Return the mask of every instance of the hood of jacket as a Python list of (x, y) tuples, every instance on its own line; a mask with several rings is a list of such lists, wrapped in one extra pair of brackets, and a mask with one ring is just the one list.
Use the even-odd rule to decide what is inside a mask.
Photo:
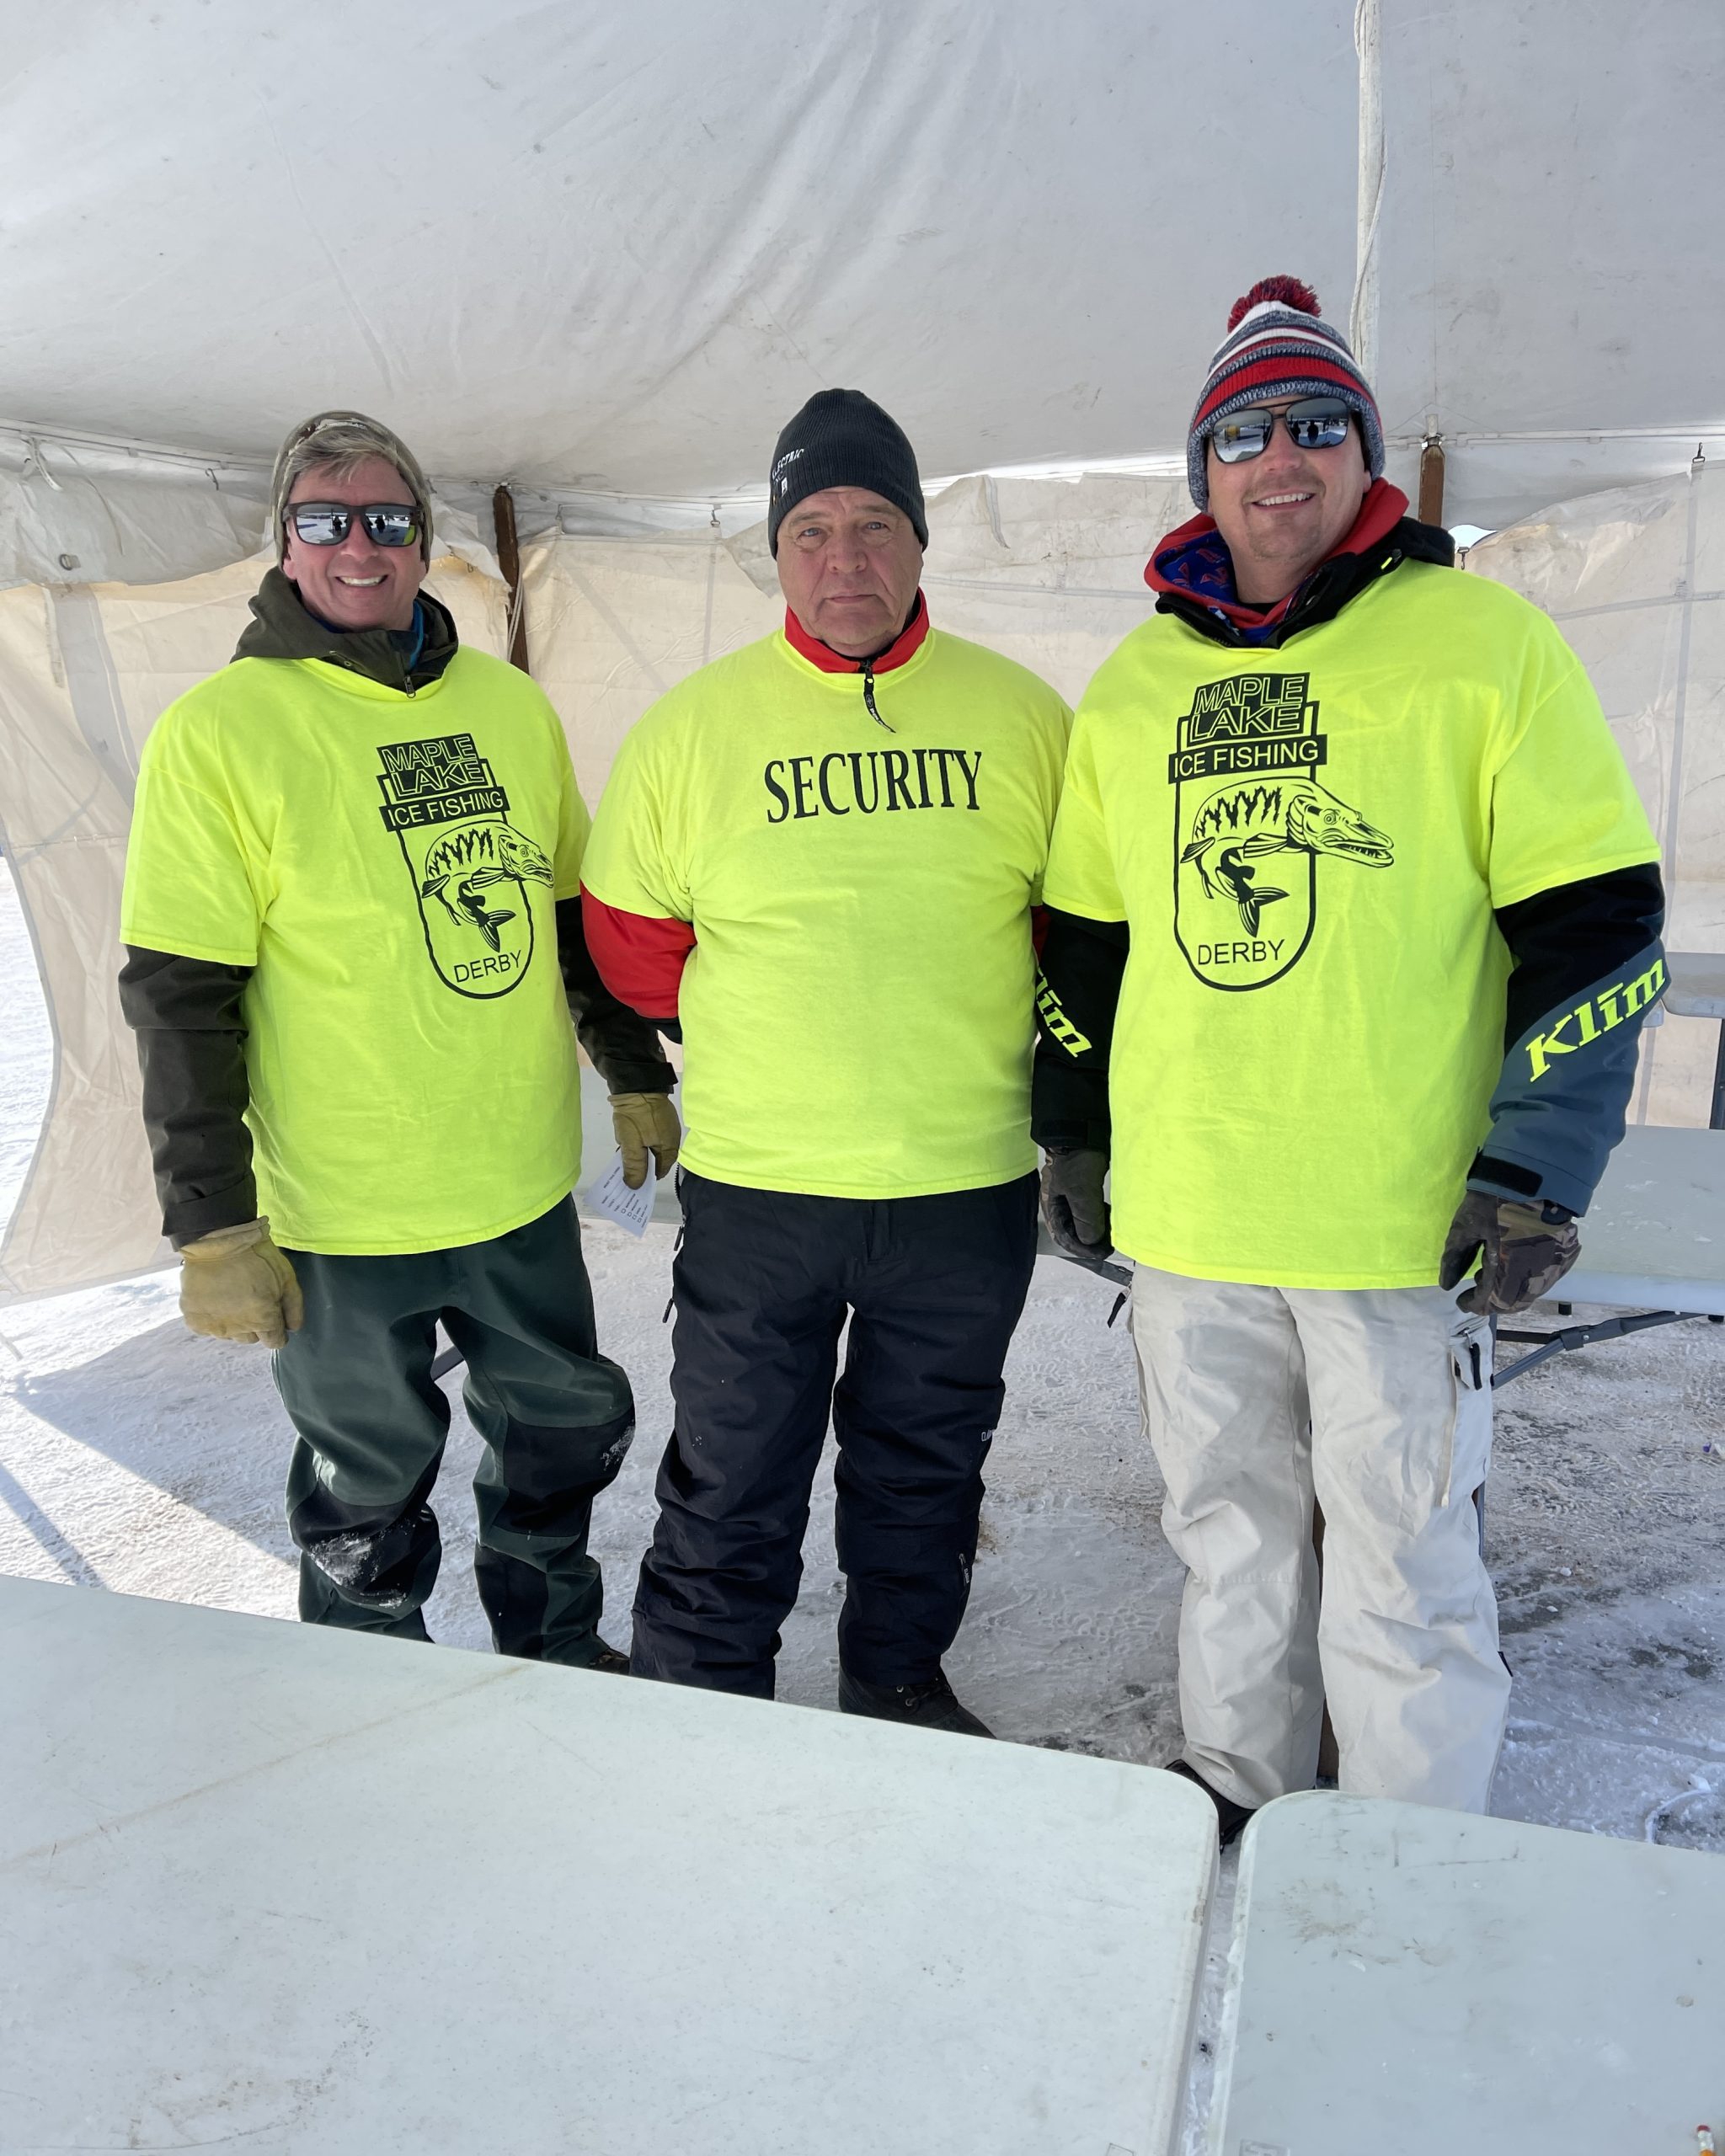
[(270, 568), (250, 603), (253, 617), (236, 647), (234, 659), (316, 659), (343, 666), (385, 686), (410, 693), (441, 676), (459, 647), (453, 618), (440, 601), (422, 590), (417, 598), (414, 626), (405, 631), (379, 629), (344, 631), (329, 626), (307, 609), (294, 583), (278, 568)]
[(1408, 559), (1453, 567), (1455, 549), (1448, 532), (1407, 516), (1407, 499), (1399, 488), (1380, 478), (1366, 492), (1355, 522), (1333, 551), (1285, 598), (1269, 608), (1252, 607), (1238, 599), (1231, 555), (1211, 516), (1200, 514), (1173, 530), (1160, 542), (1144, 573), (1146, 584), (1157, 594), (1157, 611), (1173, 614), (1210, 638), (1226, 644), (1279, 646), (1300, 632), (1334, 618), (1346, 604), (1380, 576)]

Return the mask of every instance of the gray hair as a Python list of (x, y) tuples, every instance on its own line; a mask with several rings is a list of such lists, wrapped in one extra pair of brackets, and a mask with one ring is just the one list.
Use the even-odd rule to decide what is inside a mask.
[(422, 553), (428, 564), (430, 559), (432, 531), (429, 488), (418, 462), (394, 431), (364, 414), (334, 409), (315, 415), (291, 431), (275, 459), (271, 485), (271, 522), (278, 566), (286, 553), (286, 512), (295, 483), (308, 471), (322, 467), (343, 478), (368, 458), (379, 457), (393, 465), (412, 495), (419, 512)]

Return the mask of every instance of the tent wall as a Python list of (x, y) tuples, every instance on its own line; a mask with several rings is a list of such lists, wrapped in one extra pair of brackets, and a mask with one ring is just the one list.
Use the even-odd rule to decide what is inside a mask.
[[(0, 1301), (89, 1284), (145, 1267), (163, 1256), (136, 1102), (136, 1065), (115, 996), (118, 897), (132, 782), (147, 728), (172, 697), (228, 658), (262, 565), (252, 559), (183, 583), (0, 592), (0, 814), (43, 969), (57, 1048), (54, 1087), (38, 1158), (0, 1254)], [(1669, 853), (1674, 943), (1725, 948), (1725, 484), (1706, 473), (1569, 503), (1476, 549), (1469, 566), (1512, 584), (1554, 614), (1589, 665)], [(727, 541), (717, 529), (606, 539), (551, 534), (524, 552), (528, 643), (534, 670), (564, 718), (584, 794), (596, 801), (622, 735), (656, 696), (707, 660), (770, 631), (782, 616), (772, 563), (758, 525)], [(1075, 702), (1101, 659), (1151, 609), (1141, 573), (1147, 541), (1188, 512), (1179, 480), (1092, 473), (1081, 479), (980, 478), (950, 486), (932, 501), (927, 584), (936, 619), (1034, 668)], [(1704, 1122), (1712, 1034), (1696, 1022), (1669, 1021), (1653, 1038), (1637, 1112), (1653, 1121)], [(504, 591), (495, 578), (453, 558), (440, 562), (434, 582), (472, 643), (503, 650)]]
[[(1725, 952), (1725, 468), (1701, 466), (1681, 478), (1584, 496), (1500, 533), (1471, 550), (1467, 566), (1513, 586), (1550, 613), (1583, 661), (1627, 758), (1661, 845), (1669, 903), (1665, 942), (1674, 950)], [(1639, 1121), (1705, 1123), (1719, 1034), (1713, 1022), (1669, 1017), (1648, 1038), (1634, 1113)]]

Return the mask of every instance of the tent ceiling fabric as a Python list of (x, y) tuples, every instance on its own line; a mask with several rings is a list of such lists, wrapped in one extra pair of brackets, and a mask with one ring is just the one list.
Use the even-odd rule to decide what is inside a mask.
[[(438, 0), (277, 9), (243, 3), (124, 9), (75, 0), (45, 18), (0, 108), (0, 195), (10, 206), (0, 326), (4, 415), (197, 448), (270, 452), (293, 419), (339, 398), (385, 412), (435, 470), (636, 494), (681, 494), (759, 481), (779, 425), (818, 387), (861, 382), (902, 418), (931, 472), (1035, 458), (1121, 455), (1182, 439), (1195, 375), (1242, 281), (1296, 255), (1341, 298), (1351, 274), (1354, 173), (1351, 3), (1317, 6), (1292, 51), (1268, 4), (1242, 12), (1238, 67), (1258, 93), (1295, 99), (1312, 125), (1302, 164), (1327, 209), (1316, 218), (1289, 199), (1277, 137), (1190, 88), (1215, 67), (1215, 35), (1200, 10), (1163, 14), (1108, 0), (1065, 19), (1022, 4), (718, 8), (694, 0), (646, 0), (628, 8)], [(1191, 238), (1164, 251), (1150, 237), (1172, 209)]]
[(1492, 528), (1581, 493), (1683, 470), (1703, 434), (1713, 456), (1725, 450), (1725, 382), (1718, 360), (1722, 301), (1717, 215), (1725, 196), (1725, 9), (1715, 0), (1656, 0), (1629, 14), (1612, 0), (1382, 0), (1387, 179), (1379, 242), (1382, 290), (1378, 392), (1389, 435), (1418, 435), (1432, 413), (1450, 437), (1450, 515)]
[(1380, 248), (1386, 286), (1379, 394), (1388, 432), (1419, 432), (1429, 410), (1461, 433), (1714, 425), (1725, 419), (1717, 350), (1722, 322), (1717, 219), (1725, 193), (1725, 12), (1712, 0), (1664, 0), (1627, 17), (1615, 0), (1456, 0), (1429, 10), (1386, 0), (1385, 120), (1391, 166)]
[[(825, 7), (646, 0), (628, 8), (442, 0), (309, 1), (288, 13), (246, 0), (165, 0), (150, 9), (72, 0), (11, 24), (0, 115), (0, 419), (256, 459), (304, 412), (342, 399), (387, 415), (440, 476), (638, 496), (698, 496), (759, 483), (778, 426), (816, 387), (862, 385), (904, 420), (929, 474), (1178, 452), (1197, 382), (1235, 295), (1269, 270), (1304, 274), (1345, 323), (1354, 270), (1357, 78), (1351, 0), (1245, 0), (1222, 15), (1097, 0), (1079, 10), (833, 0)], [(1391, 430), (1490, 433), (1718, 425), (1713, 211), (1725, 189), (1725, 131), (1716, 125), (1725, 15), (1713, 0), (1656, 0), (1633, 21), (1598, 0), (1381, 0), (1386, 186), (1380, 237), (1380, 390)], [(1563, 450), (1526, 445), (1486, 478), (1481, 503), (1531, 506), (1575, 488)], [(1608, 456), (1592, 484), (1673, 464), (1670, 444)], [(1466, 453), (1451, 458), (1452, 507), (1469, 514)]]

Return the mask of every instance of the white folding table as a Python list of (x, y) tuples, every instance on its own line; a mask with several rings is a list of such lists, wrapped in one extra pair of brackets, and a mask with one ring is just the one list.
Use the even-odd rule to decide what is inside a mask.
[(1557, 1353), (1691, 1317), (1725, 1316), (1725, 1130), (1631, 1127), (1610, 1160), (1581, 1229), (1582, 1257), (1558, 1289), (1562, 1305), (1598, 1302), (1631, 1314), (1610, 1320), (1541, 1331), (1500, 1327), (1498, 1339), (1543, 1344), (1496, 1374), (1499, 1387)]
[(1725, 1859), (1498, 1820), (1315, 1792), (1269, 1805), (1248, 1828), (1242, 1849), (1209, 2145), (1213, 2156), (1696, 2156), (1696, 2127), (1706, 2121), (1725, 2147)]
[(1630, 1129), (1613, 1155), (1582, 1226), (1583, 1251), (1577, 1267), (1561, 1285), (1565, 1300), (1645, 1305), (1701, 1314), (1725, 1315), (1725, 1131), (1639, 1126)]
[(0, 1583), (0, 2151), (243, 2149), (250, 2156), (1163, 2156), (1177, 2127), (1215, 1859), (1215, 1812), (1196, 1789), (1156, 1770), (493, 1657), (38, 1582)]
[(1716, 1129), (1725, 1128), (1725, 953), (1668, 953), (1667, 958), (1668, 984), (1661, 1001), (1674, 1015), (1696, 1017), (1718, 1022), (1720, 1029), (1710, 1111), (1710, 1126)]

